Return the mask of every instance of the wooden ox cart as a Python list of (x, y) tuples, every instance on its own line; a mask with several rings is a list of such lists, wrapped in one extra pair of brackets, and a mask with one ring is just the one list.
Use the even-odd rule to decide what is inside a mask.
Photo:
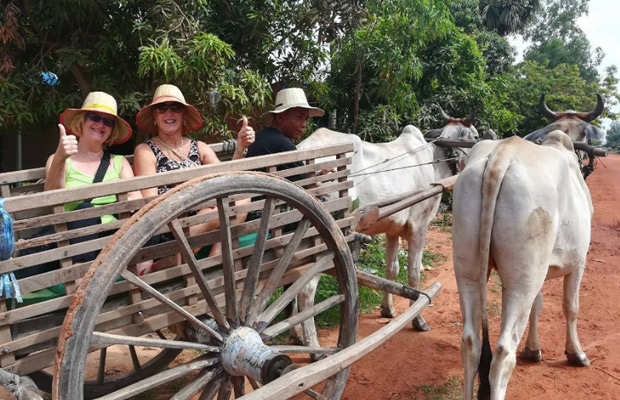
[[(298, 395), (319, 399), (338, 399), (343, 390), (350, 365), (404, 327), (430, 303), (442, 286), (435, 282), (420, 296), (417, 290), (357, 270), (350, 252), (360, 212), (351, 212), (353, 201), (348, 193), (352, 183), (347, 178), (352, 146), (347, 144), (253, 158), (84, 187), (42, 192), (43, 168), (0, 174), (0, 188), (6, 210), (12, 215), (17, 249), (12, 259), (0, 261), (0, 274), (30, 271), (43, 263), (56, 263), (55, 269), (26, 275), (17, 281), (24, 303), (2, 297), (0, 304), (0, 380), (20, 398), (38, 398), (18, 389), (20, 377), (29, 375), (41, 389), (52, 393), (52, 398), (71, 400), (86, 398), (117, 399), (154, 397), (159, 386), (175, 387), (174, 399), (282, 399)], [(358, 302), (356, 282), (416, 300), (405, 313), (369, 337), (357, 342)], [(282, 344), (278, 336), (296, 325), (308, 323), (315, 316), (335, 307), (339, 313), (339, 330), (332, 346)], [(314, 276), (323, 273), (337, 277), (337, 288), (327, 299), (300, 313), (287, 314), (283, 312)], [(117, 203), (67, 212), (63, 204), (112, 194), (117, 195)], [(179, 185), (156, 199), (128, 200), (127, 192), (165, 185)], [(67, 230), (67, 222), (114, 214), (118, 221)], [(157, 271), (139, 277), (135, 264), (157, 259)], [(191, 228), (218, 219), (220, 229), (204, 232)], [(94, 251), (101, 251), (95, 261), (78, 262), (75, 256)], [(277, 165), (303, 160), (303, 167), (277, 171)], [(293, 184), (281, 178), (306, 172), (308, 178)], [(205, 248), (221, 243), (221, 255), (209, 257)], [(378, 207), (365, 218), (381, 218)], [(243, 215), (261, 213), (259, 219), (243, 219)], [(262, 169), (270, 174), (240, 171)], [(334, 169), (334, 173), (319, 175), (323, 169)], [(309, 355), (322, 360), (310, 364)], [(317, 161), (335, 155), (335, 161)], [(445, 189), (437, 186), (431, 196)], [(26, 250), (42, 246), (35, 253)]]

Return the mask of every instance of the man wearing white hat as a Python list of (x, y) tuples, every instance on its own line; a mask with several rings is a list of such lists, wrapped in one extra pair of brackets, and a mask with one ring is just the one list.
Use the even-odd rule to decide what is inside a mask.
[[(307, 122), (310, 117), (319, 117), (324, 115), (324, 110), (309, 105), (304, 92), (302, 88), (287, 88), (277, 92), (274, 110), (264, 113), (261, 117), (261, 121), (266, 127), (258, 132), (254, 143), (248, 147), (247, 157), (264, 155), (296, 150), (293, 140), (299, 139), (305, 130)], [(277, 170), (281, 170), (303, 166), (301, 162), (279, 165)], [(296, 175), (288, 178), (293, 181), (304, 179), (306, 175)]]

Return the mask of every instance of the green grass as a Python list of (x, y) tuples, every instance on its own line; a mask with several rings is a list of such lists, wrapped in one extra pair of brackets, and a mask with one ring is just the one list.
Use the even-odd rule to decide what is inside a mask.
[[(371, 271), (384, 278), (386, 274), (385, 261), (385, 240), (383, 235), (373, 237), (373, 239), (360, 254), (357, 262), (359, 268), (366, 271)], [(358, 286), (358, 295), (360, 303), (360, 312), (365, 313), (374, 312), (380, 304), (385, 293), (362, 286)], [(315, 304), (322, 301), (339, 292), (336, 278), (327, 275), (323, 275), (319, 283), (315, 297)], [(315, 321), (318, 327), (330, 327), (339, 324), (339, 307), (335, 306), (315, 317)], [(404, 267), (407, 261), (407, 253), (403, 250), (399, 250), (398, 255), (398, 260), (400, 266), (396, 281), (403, 284), (408, 284), (408, 271)], [(430, 266), (434, 263), (443, 260), (439, 254), (428, 252), (423, 252), (423, 266)], [(422, 270), (421, 279), (422, 283), (426, 278)]]
[(406, 393), (407, 398), (414, 400), (457, 400), (462, 398), (462, 381), (459, 377), (452, 376), (445, 385), (437, 386), (439, 385), (426, 385), (414, 386), (415, 390), (412, 392)]

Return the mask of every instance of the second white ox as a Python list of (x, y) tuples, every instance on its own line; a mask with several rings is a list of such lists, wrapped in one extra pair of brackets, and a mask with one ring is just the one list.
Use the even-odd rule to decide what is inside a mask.
[[(427, 142), (419, 130), (413, 126), (406, 126), (396, 140), (386, 143), (371, 143), (362, 141), (357, 135), (340, 133), (326, 129), (319, 129), (298, 145), (298, 149), (305, 149), (343, 142), (353, 143), (355, 149), (351, 169), (351, 177), (354, 183), (351, 196), (359, 199), (359, 207), (363, 207), (407, 192), (425, 188), (432, 183), (453, 175), (453, 168), (444, 160), (446, 156), (443, 149)], [(435, 196), (397, 213), (381, 219), (362, 233), (370, 235), (385, 233), (387, 250), (386, 273), (388, 279), (394, 279), (398, 272), (398, 237), (406, 238), (408, 245), (408, 270), (409, 284), (418, 289), (422, 262), (423, 249), (429, 224), (436, 214), (440, 203), (440, 196)], [(454, 140), (478, 140), (478, 134), (475, 128), (465, 120), (451, 119), (446, 126), (433, 132), (431, 136)], [(388, 317), (396, 316), (391, 294), (386, 294), (382, 302), (381, 311), (382, 315)], [(423, 318), (420, 316), (413, 321), (414, 330), (424, 331), (430, 329)], [(311, 288), (303, 294), (307, 297), (299, 301), (302, 308), (312, 302), (315, 291)], [(463, 165), (466, 152), (460, 151), (454, 162)]]
[[(516, 364), (516, 351), (530, 316), (530, 328), (523, 356), (536, 360), (540, 360), (540, 344), (538, 336), (538, 315), (542, 307), (541, 287), (546, 279), (564, 277), (563, 309), (567, 322), (566, 352), (569, 363), (580, 366), (590, 365), (579, 343), (577, 333), (577, 317), (579, 305), (579, 288), (590, 240), (590, 226), (593, 209), (588, 189), (579, 169), (578, 161), (570, 138), (560, 130), (547, 134), (540, 146), (517, 137), (496, 142), (486, 141), (477, 144), (470, 154), (467, 166), (459, 176), (454, 190), (453, 205), (453, 241), (454, 263), (463, 320), (463, 333), (461, 347), (462, 359), (465, 371), (463, 399), (473, 399), (475, 374), (480, 373), (479, 399), (504, 399), (509, 378)], [(486, 307), (486, 283), (492, 268), (497, 269), (502, 285), (502, 303), (501, 330), (492, 359), (488, 336), (488, 323)], [(479, 334), (481, 324), (483, 333), (481, 342)]]

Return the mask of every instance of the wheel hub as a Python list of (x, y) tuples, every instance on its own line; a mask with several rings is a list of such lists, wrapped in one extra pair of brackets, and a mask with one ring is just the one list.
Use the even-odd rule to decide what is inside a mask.
[(233, 330), (225, 341), (221, 351), (222, 365), (226, 372), (233, 376), (248, 376), (263, 384), (269, 383), (282, 375), (282, 371), (292, 363), (291, 359), (287, 356), (276, 351), (265, 345), (257, 332), (249, 327), (243, 327)]

